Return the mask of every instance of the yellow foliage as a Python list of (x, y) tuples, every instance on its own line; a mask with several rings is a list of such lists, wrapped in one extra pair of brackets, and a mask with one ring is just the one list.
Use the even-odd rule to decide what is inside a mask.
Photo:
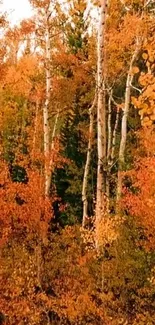
[(147, 53), (143, 53), (142, 56), (142, 57), (145, 61), (148, 57), (148, 54)]
[(149, 59), (149, 60), (152, 64), (153, 62), (154, 64), (155, 58), (154, 56), (150, 56)]
[(148, 121), (142, 121), (142, 126), (147, 127), (148, 127), (152, 125), (152, 121), (150, 120), (146, 120)]
[(142, 110), (139, 110), (138, 114), (141, 116), (145, 115), (144, 114), (143, 108)]
[(140, 70), (139, 69), (136, 65), (134, 68), (133, 66), (132, 73), (135, 74), (139, 73)]
[(149, 120), (149, 116), (148, 118), (147, 116), (143, 118), (143, 122), (148, 122)]
[(155, 114), (154, 114), (150, 116), (150, 119), (153, 121), (155, 121)]
[(149, 115), (153, 114), (152, 113), (152, 108), (147, 108), (149, 109), (145, 112)]

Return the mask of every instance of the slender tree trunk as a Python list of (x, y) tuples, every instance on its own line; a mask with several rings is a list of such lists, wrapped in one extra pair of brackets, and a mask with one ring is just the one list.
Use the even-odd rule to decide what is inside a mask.
[(115, 164), (114, 163), (115, 156), (116, 142), (116, 138), (117, 132), (119, 121), (120, 114), (120, 110), (118, 107), (117, 110), (115, 122), (113, 133), (112, 138), (112, 142), (111, 157), (111, 165)]
[(108, 137), (107, 152), (107, 164), (110, 165), (111, 157), (112, 137), (112, 130), (111, 121), (112, 107), (111, 109), (112, 103), (112, 90), (110, 93), (108, 104)]
[(39, 101), (37, 98), (36, 103), (35, 109), (36, 108), (35, 114), (34, 129), (33, 141), (32, 150), (32, 157), (34, 160), (35, 153), (36, 143), (37, 129), (38, 125), (38, 121), (39, 105)]
[(97, 90), (98, 94), (97, 111), (97, 143), (98, 157), (97, 180), (97, 186), (96, 209), (96, 225), (101, 219), (103, 214), (103, 210), (105, 210), (105, 186), (106, 188), (105, 181), (106, 175), (105, 171), (106, 159), (106, 117), (105, 88), (105, 84), (104, 63), (105, 65), (104, 59), (105, 47), (104, 49), (105, 43), (105, 28), (106, 18), (107, 4), (107, 0), (101, 1), (100, 12), (100, 17), (98, 35), (98, 51), (97, 56), (98, 54), (97, 69)]
[(133, 79), (133, 75), (132, 71), (134, 63), (138, 55), (139, 51), (139, 44), (137, 41), (137, 45), (135, 50), (131, 59), (128, 75), (127, 76), (125, 94), (125, 101), (123, 114), (121, 128), (121, 138), (119, 152), (119, 158), (118, 173), (117, 190), (116, 205), (116, 209), (118, 213), (119, 211), (119, 201), (121, 197), (122, 191), (122, 173), (124, 165), (125, 159), (125, 153), (127, 134), (127, 125), (129, 110), (130, 105), (131, 87)]
[(54, 125), (52, 134), (51, 149), (52, 151), (54, 148), (54, 142), (56, 135), (56, 133), (58, 122), (60, 111), (61, 110), (58, 110), (56, 115)]
[(44, 134), (44, 146), (45, 166), (45, 196), (49, 196), (49, 190), (51, 175), (49, 167), (49, 163), (50, 145), (50, 139), (49, 120), (49, 109), (51, 90), (51, 80), (50, 63), (51, 59), (50, 42), (49, 20), (49, 13), (47, 9), (46, 18), (46, 28), (45, 32), (46, 52), (46, 60), (45, 64), (46, 76), (46, 97), (44, 106), (43, 111)]
[(108, 107), (108, 133), (107, 150), (107, 166), (106, 189), (106, 194), (109, 200), (110, 192), (110, 183), (109, 179), (110, 177), (111, 161), (111, 157), (112, 141), (112, 130), (111, 121), (112, 107), (111, 109), (112, 101), (112, 91), (111, 91), (109, 96)]
[[(111, 169), (114, 163), (115, 155), (116, 143), (116, 139), (118, 126), (120, 114), (120, 110), (118, 106), (118, 103), (114, 100), (113, 96), (113, 92), (112, 89), (109, 93), (108, 111), (108, 141), (107, 158), (107, 165), (110, 166), (110, 170)], [(116, 109), (116, 115), (114, 127), (112, 133), (111, 121), (112, 107), (111, 109), (112, 101)]]
[[(118, 107), (117, 107), (117, 103), (114, 100), (112, 94), (112, 89), (109, 94), (108, 109), (108, 135), (107, 154), (107, 168), (106, 187), (106, 194), (108, 198), (108, 202), (110, 199), (110, 182), (111, 170), (114, 164), (115, 155), (116, 143), (116, 139), (117, 131), (119, 120), (119, 113), (120, 111)], [(112, 101), (117, 108), (115, 120), (115, 122), (113, 130), (112, 129), (112, 120), (111, 122), (112, 116)]]
[(96, 92), (95, 97), (92, 106), (90, 107), (89, 114), (90, 118), (89, 131), (89, 136), (87, 153), (86, 162), (84, 172), (83, 181), (82, 194), (83, 210), (83, 214), (82, 227), (84, 228), (86, 224), (86, 220), (88, 215), (88, 201), (87, 197), (88, 183), (88, 178), (90, 170), (91, 158), (92, 147), (93, 133), (94, 115), (94, 109), (96, 105), (97, 101), (97, 94)]
[(50, 187), (51, 185), (52, 171), (52, 167), (54, 162), (53, 159), (53, 153), (55, 142), (56, 133), (58, 121), (60, 112), (59, 113), (59, 109), (58, 112), (57, 112), (55, 120), (53, 129), (51, 142), (50, 149), (51, 156), (49, 160), (49, 167), (48, 165), (49, 171), (49, 176), (47, 180), (47, 186), (48, 192), (47, 192), (49, 196)]

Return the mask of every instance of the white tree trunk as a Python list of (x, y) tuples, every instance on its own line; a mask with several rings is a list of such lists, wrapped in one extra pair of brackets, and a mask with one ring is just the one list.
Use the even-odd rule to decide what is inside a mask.
[(111, 121), (112, 109), (111, 105), (112, 107), (112, 91), (111, 91), (109, 96), (108, 107), (108, 137), (107, 152), (107, 163), (110, 167), (111, 161), (111, 157), (112, 141), (112, 130)]
[(49, 106), (50, 102), (51, 86), (51, 79), (50, 64), (51, 58), (50, 41), (49, 22), (49, 18), (48, 18), (50, 13), (47, 10), (46, 17), (46, 31), (45, 29), (46, 55), (45, 65), (46, 75), (46, 97), (44, 106), (43, 111), (44, 134), (44, 146), (45, 166), (45, 196), (49, 195), (50, 186), (51, 174), (49, 166), (50, 143), (50, 139), (49, 120)]
[(35, 155), (36, 143), (37, 131), (38, 125), (38, 121), (39, 105), (39, 101), (37, 98), (35, 108), (36, 108), (35, 113), (34, 129), (33, 141), (32, 152), (32, 159), (34, 159)]
[(120, 114), (120, 110), (118, 107), (117, 110), (115, 122), (113, 133), (112, 139), (112, 143), (111, 156), (111, 163), (113, 166), (115, 157), (116, 141), (116, 138), (118, 126)]
[[(111, 170), (114, 164), (116, 144), (116, 138), (118, 125), (119, 119), (119, 113), (120, 111), (118, 107), (117, 106), (117, 104), (113, 98), (112, 93), (112, 89), (109, 93), (108, 110), (108, 135), (107, 154), (107, 168), (106, 187), (106, 194), (108, 198), (108, 202), (110, 198), (110, 182)], [(111, 122), (112, 116), (112, 101), (117, 108), (115, 121), (115, 122), (113, 130), (112, 129), (112, 120)]]
[(88, 178), (90, 170), (91, 158), (92, 147), (93, 133), (94, 115), (94, 109), (96, 105), (97, 101), (97, 94), (96, 92), (95, 97), (92, 106), (90, 107), (89, 114), (90, 118), (89, 131), (89, 136), (87, 153), (86, 162), (84, 172), (83, 180), (82, 193), (83, 211), (82, 227), (84, 228), (85, 227), (88, 214), (88, 201), (87, 197), (88, 183)]
[(107, 126), (108, 130), (107, 130), (108, 135), (107, 146), (107, 167), (106, 184), (106, 194), (108, 199), (109, 199), (110, 193), (110, 178), (111, 162), (111, 157), (112, 141), (112, 127), (111, 123), (112, 107), (111, 108), (112, 100), (112, 89), (109, 96), (108, 107), (108, 117)]
[(53, 170), (52, 168), (54, 161), (53, 157), (54, 155), (54, 150), (55, 142), (56, 134), (57, 126), (60, 112), (59, 109), (56, 115), (54, 124), (53, 129), (51, 142), (50, 149), (50, 153), (51, 155), (49, 161), (49, 172), (50, 174), (48, 178), (47, 183), (48, 194), (49, 194), (51, 182), (52, 174)]
[(107, 0), (101, 1), (100, 12), (100, 17), (98, 35), (98, 51), (97, 56), (98, 54), (97, 69), (97, 90), (98, 94), (97, 111), (97, 143), (98, 157), (97, 180), (97, 186), (96, 209), (96, 223), (98, 223), (102, 217), (102, 213), (105, 208), (105, 200), (104, 196), (105, 192), (105, 175), (106, 153), (106, 118), (105, 95), (105, 77), (104, 72), (105, 67), (102, 65), (105, 65), (104, 59), (105, 47), (104, 49), (105, 43), (105, 28), (107, 5)]
[(134, 63), (138, 55), (139, 51), (139, 43), (137, 40), (137, 45), (131, 59), (128, 75), (127, 76), (125, 94), (125, 101), (123, 114), (121, 126), (121, 137), (119, 153), (119, 158), (118, 175), (117, 186), (117, 190), (116, 205), (118, 213), (119, 211), (119, 201), (121, 197), (122, 191), (122, 171), (124, 166), (125, 158), (125, 153), (127, 134), (127, 125), (129, 110), (130, 105), (131, 87), (133, 79), (133, 73), (132, 71)]

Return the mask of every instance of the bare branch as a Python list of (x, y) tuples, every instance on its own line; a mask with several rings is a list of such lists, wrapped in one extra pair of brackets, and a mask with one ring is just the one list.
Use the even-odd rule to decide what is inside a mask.
[(142, 90), (132, 85), (132, 83), (130, 83), (131, 88), (132, 88), (136, 90), (140, 93), (142, 93)]

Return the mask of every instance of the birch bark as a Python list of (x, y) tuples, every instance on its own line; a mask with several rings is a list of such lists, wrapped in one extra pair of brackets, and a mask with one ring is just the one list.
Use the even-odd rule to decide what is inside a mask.
[(139, 51), (139, 43), (137, 39), (137, 44), (134, 52), (131, 59), (128, 75), (127, 76), (125, 94), (125, 101), (123, 114), (121, 126), (121, 138), (119, 152), (119, 157), (118, 161), (119, 161), (118, 167), (118, 171), (117, 190), (116, 205), (116, 209), (119, 213), (119, 201), (121, 197), (122, 191), (122, 171), (124, 166), (125, 158), (125, 153), (127, 134), (127, 124), (129, 111), (130, 103), (131, 89), (133, 78), (134, 75), (133, 75), (132, 71), (134, 63), (137, 58)]
[[(107, 165), (106, 190), (106, 194), (109, 202), (110, 198), (110, 184), (111, 170), (115, 163), (114, 161), (115, 157), (116, 141), (117, 131), (119, 120), (119, 115), (120, 109), (119, 111), (118, 105), (113, 98), (112, 89), (109, 93), (108, 110), (108, 130), (107, 135), (108, 133), (107, 154)], [(112, 101), (116, 108), (116, 114), (114, 126), (113, 131), (112, 128)]]
[(45, 52), (46, 60), (45, 60), (46, 80), (46, 97), (44, 106), (43, 111), (44, 134), (44, 146), (45, 166), (45, 196), (49, 195), (50, 186), (51, 174), (49, 166), (49, 162), (50, 144), (50, 139), (49, 120), (49, 109), (51, 90), (51, 80), (50, 63), (51, 59), (50, 42), (50, 32), (49, 19), (50, 15), (49, 6), (46, 12), (46, 20), (45, 39), (45, 47), (46, 45)]
[(57, 127), (59, 117), (59, 113), (60, 113), (58, 109), (58, 112), (57, 112), (55, 120), (53, 129), (51, 142), (50, 149), (51, 156), (49, 160), (49, 176), (47, 180), (47, 195), (49, 195), (51, 183), (52, 174), (53, 170), (52, 168), (54, 161), (53, 157), (54, 155), (54, 150), (55, 142)]
[(97, 143), (98, 157), (97, 180), (97, 186), (96, 209), (96, 224), (100, 221), (102, 217), (102, 212), (105, 208), (105, 201), (104, 197), (105, 191), (105, 179), (106, 149), (106, 123), (105, 88), (105, 76), (104, 72), (105, 70), (104, 63), (105, 46), (104, 48), (105, 42), (105, 26), (106, 20), (107, 4), (107, 0), (101, 1), (100, 12), (100, 17), (98, 33), (98, 46), (97, 53), (98, 57), (97, 66), (97, 90), (98, 94), (97, 109)]
[(33, 141), (32, 152), (32, 158), (34, 159), (35, 154), (36, 142), (37, 131), (38, 123), (38, 119), (39, 105), (39, 101), (37, 98), (36, 103), (35, 109), (36, 108), (35, 114), (34, 129)]
[(95, 97), (92, 106), (90, 107), (89, 114), (90, 118), (89, 131), (89, 136), (87, 153), (86, 162), (84, 172), (83, 180), (82, 193), (83, 211), (82, 227), (84, 228), (86, 224), (86, 220), (88, 215), (88, 201), (87, 197), (88, 183), (88, 178), (90, 170), (91, 158), (92, 147), (93, 133), (94, 115), (94, 111), (97, 101), (97, 94), (96, 92)]

